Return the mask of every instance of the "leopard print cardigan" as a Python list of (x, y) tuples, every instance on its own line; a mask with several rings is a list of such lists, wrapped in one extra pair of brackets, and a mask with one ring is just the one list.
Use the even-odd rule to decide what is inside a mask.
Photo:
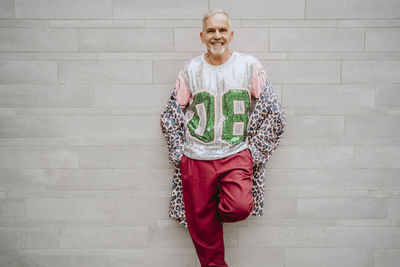
[[(261, 216), (263, 212), (264, 192), (264, 168), (272, 153), (279, 144), (285, 129), (286, 125), (285, 115), (276, 93), (267, 78), (267, 82), (259, 98), (254, 102), (247, 130), (247, 138), (249, 146), (253, 159), (252, 194), (254, 198), (254, 205), (251, 214), (254, 216)], [(169, 217), (174, 218), (182, 226), (187, 227), (183, 198), (181, 176), (179, 165), (184, 149), (183, 144), (185, 140), (184, 119), (184, 114), (178, 103), (175, 89), (174, 89), (161, 115), (160, 123), (162, 132), (167, 141), (167, 146), (169, 154), (169, 162), (173, 164), (174, 169), (172, 189), (172, 194), (169, 206)]]

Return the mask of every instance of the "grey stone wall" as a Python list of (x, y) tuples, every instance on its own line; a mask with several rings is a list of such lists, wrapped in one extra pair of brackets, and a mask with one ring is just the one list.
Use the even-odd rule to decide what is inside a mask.
[(199, 38), (202, 16), (208, 8), (221, 7), (230, 13), (235, 32), (232, 48), (259, 57), (279, 95), (287, 116), (287, 131), (281, 144), (267, 165), (265, 216), (225, 225), (226, 258), (232, 267), (394, 267), (399, 265), (400, 255), (400, 0), (208, 0), (69, 0), (0, 0), (0, 267), (155, 267), (200, 267), (188, 232), (167, 216), (172, 174), (159, 124), (159, 115), (171, 91), (179, 70), (184, 62), (204, 51)]

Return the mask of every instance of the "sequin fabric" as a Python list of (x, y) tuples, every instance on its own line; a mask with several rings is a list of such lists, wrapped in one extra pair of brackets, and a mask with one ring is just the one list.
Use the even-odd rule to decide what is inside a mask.
[(181, 72), (184, 84), (191, 96), (188, 100), (188, 103), (180, 103), (181, 106), (188, 105), (184, 110), (185, 116), (185, 133), (184, 154), (188, 157), (193, 159), (208, 160), (220, 159), (237, 153), (249, 147), (246, 138), (248, 120), (250, 115), (249, 110), (251, 95), (253, 73), (258, 62), (254, 57), (234, 51), (230, 58), (223, 64), (215, 66), (208, 64), (204, 58), (204, 54), (193, 59), (182, 67)]

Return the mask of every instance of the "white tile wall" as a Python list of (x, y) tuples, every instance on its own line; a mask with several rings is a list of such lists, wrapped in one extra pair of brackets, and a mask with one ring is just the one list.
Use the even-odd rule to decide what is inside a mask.
[(118, 0), (1, 0), (0, 5), (0, 266), (11, 267), (126, 267), (201, 267), (187, 231), (167, 217), (172, 171), (167, 159), (167, 151), (159, 126), (159, 115), (168, 98), (179, 70), (184, 62), (204, 51), (199, 36), (202, 16), (208, 8), (222, 7), (230, 14), (235, 33), (232, 48), (254, 55), (262, 62), (287, 114), (288, 127), (284, 139), (267, 166), (264, 216), (225, 226), (226, 258), (231, 267), (337, 267), (398, 267), (400, 251), (400, 0), (267, 0), (232, 1), (222, 0), (142, 0), (138, 1)]

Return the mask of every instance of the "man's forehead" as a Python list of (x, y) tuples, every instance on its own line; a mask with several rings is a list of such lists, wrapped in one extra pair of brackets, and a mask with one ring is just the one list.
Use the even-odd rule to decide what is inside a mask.
[(205, 29), (214, 28), (223, 28), (221, 27), (229, 28), (229, 23), (228, 18), (226, 15), (218, 13), (219, 14), (215, 14), (207, 19), (205, 22)]

